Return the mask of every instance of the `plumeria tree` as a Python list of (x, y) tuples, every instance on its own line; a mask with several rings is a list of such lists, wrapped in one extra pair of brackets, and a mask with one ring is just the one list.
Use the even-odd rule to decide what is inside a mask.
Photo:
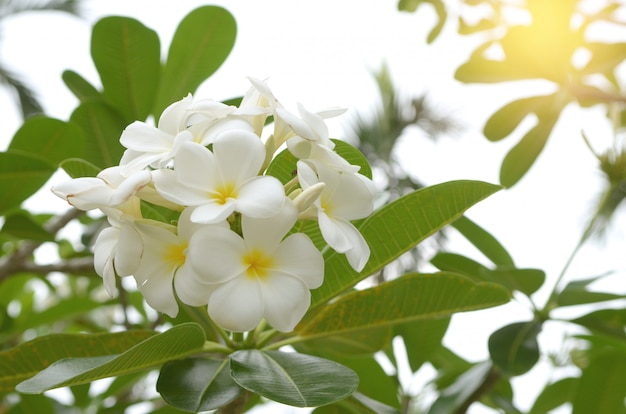
[[(537, 336), (554, 307), (610, 300), (620, 295), (586, 290), (589, 282), (575, 282), (556, 290), (545, 309), (536, 308), (533, 320), (513, 323), (490, 335), (490, 359), (469, 363), (442, 344), (452, 314), (506, 304), (514, 295), (529, 298), (545, 283), (542, 270), (518, 268), (505, 248), (485, 230), (464, 216), (465, 211), (504, 188), (498, 184), (466, 180), (429, 185), (380, 204), (367, 157), (352, 145), (329, 135), (326, 119), (343, 115), (344, 109), (333, 107), (315, 111), (300, 103), (283, 102), (267, 80), (249, 78), (249, 87), (225, 103), (195, 93), (198, 86), (218, 69), (231, 52), (236, 36), (236, 21), (226, 9), (206, 5), (190, 12), (178, 25), (164, 62), (157, 33), (131, 17), (106, 17), (94, 24), (90, 50), (103, 87), (97, 89), (76, 72), (66, 70), (62, 79), (80, 102), (67, 121), (41, 116), (27, 119), (0, 157), (0, 213), (3, 217), (0, 274), (1, 327), (0, 386), (7, 412), (120, 412), (137, 404), (148, 404), (146, 411), (166, 413), (209, 411), (240, 414), (270, 400), (297, 407), (314, 407), (314, 413), (410, 413), (426, 409), (379, 362), (382, 356), (399, 367), (392, 342), (403, 342), (412, 373), (429, 364), (437, 370), (437, 396), (427, 410), (433, 413), (463, 412), (475, 402), (516, 413), (510, 379), (528, 371), (540, 358)], [(600, 372), (619, 373), (625, 360), (618, 327), (621, 309), (606, 315), (597, 310), (574, 322), (592, 329), (588, 339), (596, 352), (587, 352), (582, 376), (548, 384), (532, 409), (539, 414), (570, 401), (578, 412), (624, 409), (624, 385), (619, 376), (609, 376), (611, 388), (603, 393), (595, 383)], [(487, 266), (462, 256), (440, 251), (431, 261), (440, 272), (410, 271), (371, 287), (360, 283), (451, 223), (493, 263)], [(59, 197), (69, 203), (66, 214), (34, 214), (20, 206), (60, 168), (68, 177), (54, 185), (49, 197)], [(57, 259), (42, 265), (35, 253), (44, 244), (56, 246)], [(61, 402), (45, 391), (60, 388), (70, 390), (71, 403)], [(512, 185), (506, 174), (502, 184)]]

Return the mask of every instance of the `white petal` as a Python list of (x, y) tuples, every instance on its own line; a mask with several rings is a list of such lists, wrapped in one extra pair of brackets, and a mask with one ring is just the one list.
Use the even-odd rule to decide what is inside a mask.
[(223, 283), (235, 277), (245, 271), (245, 266), (242, 259), (245, 253), (245, 248), (243, 240), (241, 237), (229, 229), (217, 226), (207, 226), (194, 233), (189, 242), (187, 259), (192, 265), (195, 271), (199, 275), (201, 283)]
[(115, 190), (111, 200), (111, 206), (115, 206), (126, 202), (130, 197), (134, 195), (142, 188), (150, 183), (152, 179), (152, 175), (149, 171), (143, 170), (145, 171), (140, 171), (131, 175), (122, 182), (119, 185)]
[(166, 169), (153, 171), (152, 174), (155, 188), (161, 196), (168, 200), (181, 205), (188, 206), (197, 205), (206, 202), (206, 192), (193, 188), (184, 185), (179, 182), (178, 177), (175, 171)]
[(359, 174), (345, 173), (338, 173), (325, 166), (319, 165), (318, 170), (321, 181), (327, 182), (332, 181), (334, 185), (331, 193), (327, 195), (328, 202), (332, 207), (332, 215), (349, 220), (353, 220), (363, 218), (368, 216), (372, 213), (374, 206), (374, 195), (367, 183), (363, 180)]
[(138, 267), (143, 253), (144, 245), (140, 234), (130, 221), (122, 221), (119, 234), (114, 261), (115, 269), (120, 276), (127, 276), (133, 274)]
[(288, 199), (283, 197), (285, 201), (283, 206), (276, 211), (274, 216), (267, 218), (254, 218), (244, 215), (242, 218), (242, 232), (247, 248), (261, 248), (267, 252), (273, 252), (279, 245), (281, 241), (297, 220), (297, 211), (292, 202)]
[(103, 180), (93, 177), (81, 177), (59, 183), (52, 188), (52, 192), (59, 197), (68, 201), (69, 204), (81, 210), (85, 211), (111, 205), (111, 199), (113, 195), (113, 188), (109, 187)]
[(244, 215), (257, 218), (265, 218), (270, 217), (278, 213), (282, 207), (285, 201), (284, 187), (276, 177), (266, 176), (260, 176), (252, 178), (242, 185), (239, 190), (237, 200), (237, 210)]
[[(307, 162), (300, 160), (296, 163), (297, 167), (297, 171), (298, 179), (303, 189), (306, 189), (320, 182), (320, 180), (315, 172)], [(325, 182), (326, 188), (327, 186), (326, 192), (328, 189), (329, 183)]]
[[(297, 105), (299, 113), (304, 122), (306, 122), (314, 132), (313, 139), (321, 143), (328, 144), (326, 143), (330, 142), (328, 128), (325, 123), (323, 119), (318, 115), (307, 110), (299, 103)], [(303, 136), (303, 138), (309, 138), (304, 136)]]
[(264, 306), (264, 315), (269, 324), (281, 332), (291, 332), (307, 311), (310, 304), (310, 293), (306, 285), (300, 280), (289, 275), (273, 272), (260, 282)]
[(208, 309), (209, 315), (218, 325), (227, 330), (237, 332), (242, 332), (251, 330), (255, 328), (263, 318), (264, 310), (264, 304), (258, 280), (255, 278), (249, 278), (242, 275), (231, 280), (221, 285), (211, 294), (208, 305)]
[(358, 243), (359, 232), (349, 221), (338, 218), (331, 217), (324, 212), (320, 212), (318, 216), (318, 221), (321, 233), (325, 241), (336, 251), (340, 253), (343, 253), (352, 248)]
[[(178, 305), (175, 298), (172, 284), (174, 275), (161, 267), (155, 266), (142, 266), (139, 272), (134, 276), (137, 280), (139, 289), (143, 295), (147, 303), (154, 309), (167, 314), (171, 317), (175, 317), (178, 313)], [(139, 281), (146, 279), (143, 284)], [(148, 275), (142, 273), (149, 272)]]
[(181, 301), (186, 304), (192, 306), (203, 306), (208, 304), (208, 300), (215, 286), (201, 283), (198, 279), (199, 277), (190, 264), (185, 264), (178, 269), (174, 278), (174, 285), (176, 294)]
[(349, 263), (357, 272), (361, 272), (369, 259), (370, 253), (370, 249), (366, 241), (359, 232), (359, 237), (358, 241), (353, 248), (345, 252), (345, 255)]
[(209, 224), (217, 224), (227, 219), (236, 209), (237, 205), (237, 201), (233, 199), (227, 199), (226, 203), (221, 203), (216, 200), (209, 200), (197, 206), (191, 214), (191, 221), (198, 223)]
[(169, 151), (173, 142), (174, 134), (169, 134), (161, 130), (140, 121), (135, 121), (125, 128), (120, 137), (120, 143), (128, 149), (144, 153), (161, 153)]
[(185, 121), (188, 109), (193, 102), (193, 98), (191, 94), (189, 94), (181, 100), (171, 104), (163, 110), (158, 123), (158, 128), (163, 131), (171, 135), (175, 135), (180, 131), (186, 128)]
[(213, 151), (219, 164), (219, 168), (224, 182), (239, 185), (248, 179), (257, 175), (265, 159), (265, 148), (262, 142), (258, 136), (252, 132), (239, 130), (232, 130), (223, 132), (215, 138), (215, 142), (213, 146)]
[(216, 180), (215, 178), (218, 172), (215, 157), (206, 147), (194, 142), (184, 142), (178, 152), (175, 158), (175, 168), (179, 182), (185, 186), (199, 190), (210, 191), (215, 187)]
[(94, 245), (94, 268), (97, 274), (100, 275), (103, 279), (105, 289), (110, 296), (114, 295), (116, 283), (116, 278), (115, 271), (113, 267), (113, 260), (112, 255), (117, 244), (117, 240), (119, 235), (119, 229), (114, 227), (109, 227), (102, 230), (99, 234)]
[(318, 287), (322, 284), (324, 276), (324, 260), (322, 254), (305, 234), (301, 233), (294, 233), (284, 240), (274, 254), (275, 265), (280, 272), (287, 273), (303, 281), (309, 289), (314, 289)]

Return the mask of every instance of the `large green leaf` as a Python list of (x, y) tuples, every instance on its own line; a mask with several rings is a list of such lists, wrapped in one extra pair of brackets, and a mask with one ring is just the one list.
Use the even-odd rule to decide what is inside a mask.
[(609, 349), (593, 352), (588, 366), (582, 370), (582, 374), (578, 382), (572, 403), (573, 408), (572, 414), (600, 413), (625, 413), (624, 401), (626, 394), (626, 378), (624, 374), (626, 370), (626, 354), (622, 349)]
[(4, 224), (2, 226), (2, 232), (16, 238), (24, 240), (33, 240), (42, 242), (54, 240), (54, 236), (43, 228), (41, 224), (36, 221), (31, 215), (24, 211), (20, 211), (6, 217)]
[(220, 361), (192, 358), (167, 362), (161, 369), (156, 388), (166, 402), (175, 407), (186, 411), (195, 412), (218, 409), (234, 400), (242, 393), (243, 389), (234, 382), (230, 375), (229, 359)]
[(193, 93), (200, 84), (217, 70), (228, 56), (234, 44), (236, 35), (236, 23), (232, 15), (225, 9), (215, 6), (205, 6), (196, 9), (189, 13), (180, 23), (173, 37), (168, 54), (167, 61), (163, 70), (159, 91), (153, 113), (158, 118), (165, 107), (181, 99), (189, 93)]
[(71, 158), (63, 161), (58, 165), (72, 178), (87, 177), (95, 177), (102, 169), (89, 162), (85, 160), (77, 158)]
[(157, 33), (136, 20), (126, 17), (111, 16), (99, 20), (93, 27), (91, 42), (91, 55), (102, 82), (104, 95), (123, 116), (127, 123), (137, 120), (144, 120), (151, 113), (158, 88), (161, 69), (160, 54), (160, 45)]
[(354, 291), (325, 306), (315, 317), (297, 327), (296, 332), (304, 337), (314, 337), (391, 325), (422, 319), (432, 319), (450, 316), (454, 313), (485, 308), (506, 303), (510, 298), (509, 293), (499, 285), (487, 283), (475, 283), (463, 276), (444, 272), (435, 274), (407, 274), (399, 278), (368, 289)]
[(98, 90), (79, 74), (71, 70), (65, 70), (62, 74), (62, 78), (65, 84), (81, 103), (82, 102), (93, 100), (98, 100), (102, 99), (102, 95)]
[(456, 229), (481, 252), (496, 265), (501, 265), (514, 266), (513, 260), (508, 252), (492, 234), (488, 232), (465, 216), (461, 216), (451, 224)]
[(355, 392), (349, 397), (336, 403), (317, 408), (313, 410), (313, 414), (402, 414), (399, 410), (372, 399), (358, 392)]
[(88, 101), (80, 104), (72, 114), (70, 120), (82, 128), (87, 138), (85, 145), (85, 153), (83, 158), (87, 161), (101, 168), (106, 168), (118, 164), (124, 149), (119, 140), (121, 134), (127, 123), (119, 113), (111, 107), (102, 102), (94, 101)]
[(359, 380), (358, 376), (351, 370), (335, 362), (305, 354), (276, 351), (240, 350), (230, 355), (231, 363), (231, 374), (233, 378), (240, 386), (267, 398), (285, 404), (300, 407), (313, 407), (329, 404), (347, 397), (356, 390)]
[(532, 414), (542, 414), (547, 413), (572, 400), (575, 394), (575, 390), (579, 381), (579, 378), (567, 377), (545, 386), (535, 401), (529, 413)]
[(62, 359), (54, 363), (33, 377), (20, 383), (16, 388), (19, 392), (28, 393), (38, 393), (55, 388), (86, 383), (99, 379), (132, 373), (153, 368), (173, 359), (187, 357), (201, 352), (205, 341), (205, 336), (201, 327), (193, 322), (176, 326), (163, 333), (153, 336), (145, 340), (120, 354), (105, 354), (101, 356)]
[(530, 370), (538, 361), (540, 354), (537, 337), (541, 330), (542, 322), (536, 321), (514, 323), (503, 327), (494, 332), (489, 338), (488, 345), (492, 361), (501, 369), (504, 374), (511, 377), (521, 375)]
[(333, 359), (341, 357), (360, 357), (369, 356), (389, 345), (393, 337), (393, 330), (387, 326), (373, 328), (315, 339), (298, 344), (298, 350), (302, 352), (324, 356), (324, 354), (334, 357)]
[(8, 149), (12, 151), (20, 151), (40, 158), (56, 168), (61, 161), (67, 158), (74, 157), (82, 157), (85, 146), (85, 137), (82, 131), (76, 125), (59, 120), (42, 116), (27, 119), (14, 136), (10, 144)]
[(370, 258), (364, 269), (360, 273), (352, 269), (343, 255), (332, 253), (326, 261), (324, 285), (312, 292), (312, 307), (322, 304), (353, 286), (359, 281), (381, 269), (399, 256), (462, 215), (465, 210), (499, 190), (500, 186), (478, 181), (468, 181), (460, 180), (440, 184), (417, 190), (398, 199), (375, 212), (358, 227), (360, 231), (370, 246), (371, 252)]
[(433, 354), (440, 346), (449, 324), (451, 318), (442, 318), (440, 319), (430, 319), (418, 320), (403, 324), (396, 325), (394, 329), (397, 334), (401, 336), (404, 342), (409, 364), (412, 371), (415, 372), (421, 367), (423, 363), (429, 360)]
[(42, 187), (55, 171), (57, 167), (52, 167), (49, 163), (36, 156), (26, 154), (7, 151), (8, 152), (0, 152), (0, 193), (3, 195), (0, 198), (0, 214), (4, 214), (8, 210), (17, 207), (24, 201)]
[(157, 332), (137, 330), (117, 333), (90, 334), (54, 334), (40, 337), (21, 344), (11, 349), (0, 352), (0, 393), (14, 391), (15, 386), (22, 381), (27, 379), (49, 366), (53, 362), (64, 358), (75, 357), (86, 357), (120, 353), (146, 339)]

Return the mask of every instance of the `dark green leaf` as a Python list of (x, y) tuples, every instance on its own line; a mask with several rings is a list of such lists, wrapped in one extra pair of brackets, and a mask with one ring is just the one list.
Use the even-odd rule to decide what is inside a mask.
[(358, 273), (351, 268), (343, 255), (331, 253), (326, 261), (324, 285), (312, 292), (312, 307), (323, 303), (352, 287), (361, 280), (379, 270), (426, 238), (462, 215), (465, 210), (502, 188), (492, 184), (476, 181), (453, 181), (420, 189), (404, 196), (387, 205), (374, 213), (358, 227), (370, 247), (372, 255), (362, 272)]
[(151, 113), (158, 88), (161, 68), (159, 39), (156, 32), (146, 27), (137, 20), (126, 17), (111, 16), (99, 20), (93, 27), (91, 42), (91, 52), (94, 63), (99, 73), (104, 89), (103, 94), (124, 117), (125, 121), (129, 123), (135, 120), (144, 120)]
[(12, 214), (6, 217), (4, 225), (2, 227), (3, 232), (19, 239), (39, 241), (53, 241), (54, 237), (51, 233), (47, 231), (29, 215), (24, 212), (18, 212), (20, 213)]
[(482, 283), (476, 284), (464, 276), (444, 272), (435, 274), (407, 274), (399, 278), (368, 289), (354, 291), (345, 295), (336, 301), (326, 306), (311, 320), (301, 323), (295, 331), (302, 336), (324, 336), (339, 333), (392, 325), (422, 319), (429, 319), (446, 317), (458, 312), (480, 309), (505, 303), (510, 299), (509, 292), (495, 284)]
[(74, 357), (84, 357), (120, 353), (157, 333), (152, 331), (128, 331), (119, 333), (93, 334), (54, 334), (40, 337), (21, 344), (14, 348), (0, 352), (0, 393), (13, 391), (15, 386), (22, 381), (34, 375), (54, 362), (63, 358)]
[(39, 157), (40, 159), (49, 163), (52, 167), (56, 168), (61, 161), (67, 158), (74, 157), (80, 157), (83, 155), (85, 146), (85, 137), (82, 131), (76, 125), (59, 120), (42, 116), (29, 118), (16, 133), (8, 148), (11, 151), (19, 151), (30, 155)]
[(434, 353), (440, 346), (449, 324), (451, 318), (443, 318), (439, 319), (431, 319), (419, 320), (408, 323), (397, 325), (394, 328), (395, 332), (403, 338), (411, 370), (415, 372), (421, 367), (423, 363), (429, 360)]
[(79, 74), (70, 70), (65, 70), (62, 74), (62, 79), (71, 92), (77, 97), (80, 102), (84, 102), (92, 100), (97, 100), (102, 99), (102, 96), (98, 90)]
[(359, 378), (358, 392), (372, 399), (387, 405), (399, 408), (398, 392), (400, 392), (397, 381), (393, 376), (388, 375), (373, 356), (353, 358), (343, 357), (336, 361), (356, 372)]
[(52, 167), (49, 163), (42, 160), (38, 157), (20, 153), (4, 152), (0, 152), (0, 191), (3, 195), (0, 198), (0, 214), (4, 214), (9, 210), (18, 206), (43, 186), (55, 171), (57, 167)]
[(220, 361), (192, 358), (168, 362), (162, 367), (156, 388), (166, 402), (175, 407), (186, 411), (195, 412), (218, 409), (236, 399), (243, 390), (231, 379), (228, 359)]
[(488, 343), (489, 351), (493, 362), (504, 374), (510, 377), (521, 375), (529, 371), (537, 362), (540, 355), (537, 337), (541, 330), (541, 323), (536, 321), (514, 323), (503, 327), (494, 332), (490, 337)]
[(231, 361), (231, 374), (233, 378), (240, 386), (274, 401), (289, 405), (300, 407), (313, 407), (329, 404), (347, 397), (355, 391), (359, 381), (358, 377), (352, 370), (332, 361), (308, 355), (276, 351), (240, 350), (230, 355)]
[(557, 306), (571, 306), (612, 300), (624, 298), (626, 296), (614, 293), (589, 291), (587, 288), (590, 284), (598, 280), (598, 277), (593, 278), (569, 282), (557, 296)]
[(166, 64), (164, 68), (156, 104), (153, 114), (158, 118), (165, 107), (181, 99), (189, 93), (193, 93), (200, 84), (217, 70), (225, 60), (233, 47), (236, 35), (236, 23), (232, 15), (225, 9), (215, 6), (204, 6), (194, 10), (181, 21), (175, 33), (171, 43)]
[(106, 168), (118, 164), (124, 149), (119, 141), (122, 131), (126, 127), (126, 123), (119, 113), (107, 105), (103, 103), (95, 101), (81, 103), (72, 114), (70, 120), (74, 123), (81, 127), (86, 136), (84, 159), (89, 162), (101, 168)]
[(482, 253), (496, 265), (514, 265), (513, 259), (508, 252), (491, 233), (488, 232), (465, 216), (461, 216), (451, 224), (456, 229)]
[(574, 393), (572, 404), (573, 408), (572, 413), (577, 414), (600, 413), (624, 413), (624, 401), (626, 394), (626, 379), (624, 375), (626, 371), (626, 354), (622, 349), (609, 349), (593, 354), (589, 364), (583, 371)]
[(428, 414), (444, 414), (455, 413), (465, 402), (486, 380), (489, 375), (492, 374), (492, 365), (490, 361), (486, 361), (475, 365), (458, 377), (454, 383), (445, 389), (441, 391), (440, 396), (429, 409)]
[(201, 352), (205, 341), (204, 331), (195, 322), (176, 326), (163, 333), (153, 336), (134, 346), (121, 354), (79, 358), (68, 358), (57, 361), (33, 377), (20, 383), (16, 388), (19, 392), (28, 393), (39, 393), (54, 388), (91, 382), (97, 379), (127, 374), (153, 368), (173, 359), (187, 357)]
[(626, 339), (626, 334), (623, 327), (626, 326), (626, 309), (604, 309), (595, 311), (570, 321), (572, 322), (588, 328), (592, 333), (600, 333), (607, 334), (614, 337)]
[(313, 412), (313, 414), (401, 414), (398, 409), (388, 406), (378, 401), (373, 400), (358, 392), (355, 392), (349, 397), (334, 404), (316, 408)]
[(575, 394), (575, 390), (579, 382), (579, 378), (573, 378), (565, 378), (545, 386), (535, 401), (530, 411), (530, 414), (542, 414), (547, 413), (572, 400)]

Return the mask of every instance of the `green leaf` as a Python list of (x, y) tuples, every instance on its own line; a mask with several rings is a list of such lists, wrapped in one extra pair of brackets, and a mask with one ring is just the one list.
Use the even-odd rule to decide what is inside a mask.
[(151, 337), (134, 346), (121, 354), (78, 358), (68, 358), (57, 361), (33, 377), (20, 383), (16, 388), (19, 392), (28, 393), (40, 393), (47, 390), (60, 387), (87, 383), (99, 379), (132, 373), (153, 368), (173, 359), (187, 357), (202, 351), (205, 338), (204, 333), (200, 326), (194, 323), (189, 323), (176, 326), (163, 333)]
[(89, 162), (82, 159), (76, 158), (72, 158), (62, 161), (58, 166), (63, 169), (69, 176), (73, 178), (86, 177), (95, 177), (101, 170), (100, 168)]
[(458, 377), (454, 383), (445, 389), (441, 391), (440, 396), (429, 409), (428, 414), (444, 414), (455, 413), (486, 380), (488, 376), (492, 373), (492, 365), (490, 361), (486, 361), (475, 365)]
[(542, 414), (547, 413), (572, 400), (575, 394), (575, 390), (579, 382), (579, 378), (570, 378), (564, 378), (555, 382), (545, 386), (535, 401), (529, 413), (532, 414)]
[(430, 44), (438, 37), (442, 30), (446, 22), (447, 18), (447, 10), (445, 5), (442, 0), (430, 0), (429, 3), (431, 3), (433, 6), (437, 15), (438, 20), (427, 36), (427, 43)]
[(442, 318), (440, 319), (430, 319), (418, 320), (403, 324), (396, 325), (394, 329), (397, 334), (401, 336), (404, 342), (411, 370), (415, 372), (421, 367), (424, 362), (428, 361), (440, 346), (449, 324), (451, 318)]
[(228, 359), (220, 361), (193, 358), (167, 362), (162, 368), (157, 383), (156, 388), (166, 402), (179, 409), (192, 412), (214, 410), (226, 405), (236, 399), (244, 391), (231, 379)]
[(603, 292), (596, 292), (587, 290), (587, 287), (592, 283), (598, 280), (598, 277), (594, 277), (588, 279), (569, 282), (557, 296), (557, 306), (570, 306), (600, 302), (623, 298), (626, 297), (625, 295)]
[(508, 291), (495, 284), (475, 283), (463, 276), (449, 273), (426, 274), (412, 273), (374, 287), (349, 293), (323, 308), (314, 318), (301, 324), (296, 328), (296, 332), (303, 337), (314, 336), (324, 336), (339, 333), (392, 325), (422, 319), (429, 319), (447, 317), (454, 313), (479, 309), (498, 305), (508, 302), (510, 298)]
[(17, 212), (19, 213), (9, 215), (5, 218), (5, 222), (2, 228), (2, 232), (9, 234), (13, 237), (20, 239), (27, 240), (41, 241), (41, 242), (54, 240), (54, 236), (43, 228), (40, 223), (34, 220), (33, 217), (25, 212)]
[(84, 133), (88, 138), (85, 145), (84, 159), (102, 169), (118, 164), (124, 149), (119, 141), (120, 136), (123, 130), (126, 126), (126, 123), (120, 114), (109, 106), (101, 102), (93, 101), (81, 103), (72, 114), (70, 120), (82, 128)]
[(505, 265), (514, 266), (513, 260), (508, 252), (492, 234), (488, 232), (465, 216), (461, 216), (451, 224), (458, 231), (492, 262), (497, 265)]
[(0, 152), (0, 192), (3, 194), (0, 198), (0, 214), (4, 214), (9, 210), (18, 206), (43, 186), (55, 171), (57, 167), (52, 167), (49, 163), (42, 160), (39, 157), (20, 153), (9, 152)]
[(404, 196), (387, 205), (374, 213), (358, 227), (370, 247), (371, 251), (370, 259), (360, 273), (354, 271), (342, 254), (331, 253), (326, 261), (324, 285), (312, 292), (312, 307), (322, 304), (352, 287), (361, 280), (378, 271), (402, 254), (462, 215), (465, 210), (502, 188), (485, 182), (460, 180), (440, 184), (420, 189)]
[(93, 100), (98, 100), (102, 99), (102, 96), (98, 90), (79, 74), (70, 70), (65, 70), (62, 74), (62, 79), (68, 88), (78, 99), (81, 102)]
[(336, 403), (329, 405), (317, 408), (313, 410), (313, 414), (401, 414), (399, 410), (384, 404), (378, 401), (373, 400), (357, 391), (347, 398)]
[(159, 78), (161, 69), (160, 54), (160, 43), (157, 33), (136, 20), (126, 17), (111, 16), (99, 20), (93, 27), (91, 42), (91, 55), (102, 82), (104, 95), (111, 103), (124, 117), (125, 121), (129, 123), (135, 120), (145, 120), (152, 110), (159, 83)]
[(494, 332), (490, 337), (488, 342), (488, 346), (492, 361), (501, 369), (504, 374), (511, 377), (521, 375), (529, 371), (538, 361), (540, 354), (537, 337), (541, 330), (542, 322), (536, 321), (514, 323), (503, 327)]
[(626, 309), (603, 309), (601, 310), (595, 311), (575, 319), (569, 320), (572, 322), (588, 328), (592, 333), (600, 333), (623, 339), (626, 339), (626, 334), (623, 327), (626, 325)]
[(336, 357), (360, 357), (373, 354), (387, 346), (392, 341), (392, 329), (389, 327), (375, 327), (377, 328), (363, 330), (315, 339), (309, 340), (298, 345), (298, 350), (306, 353), (317, 354), (321, 353)]
[(545, 102), (551, 100), (555, 94), (517, 99), (505, 105), (492, 114), (485, 124), (483, 131), (486, 138), (493, 142), (503, 139), (511, 134), (527, 116), (545, 106)]
[(205, 6), (196, 9), (189, 13), (180, 23), (173, 37), (162, 76), (156, 104), (153, 113), (157, 119), (165, 107), (181, 99), (189, 93), (193, 93), (200, 84), (217, 70), (228, 56), (234, 44), (236, 36), (236, 22), (232, 15), (225, 9), (215, 6)]
[(30, 155), (39, 157), (40, 159), (49, 163), (52, 167), (56, 168), (61, 161), (67, 158), (74, 157), (79, 157), (83, 155), (85, 146), (85, 137), (82, 131), (76, 125), (59, 120), (42, 116), (37, 116), (32, 118), (27, 119), (14, 136), (8, 148), (11, 151), (19, 151)]
[(289, 353), (276, 351), (241, 350), (230, 355), (231, 363), (231, 376), (239, 385), (268, 399), (289, 405), (300, 407), (313, 407), (329, 404), (347, 397), (354, 392), (358, 385), (358, 376), (351, 370), (335, 362), (317, 357), (296, 353)]
[(470, 24), (460, 15), (458, 21), (459, 22), (458, 33), (464, 35), (470, 35), (476, 33), (493, 29), (497, 27), (497, 23), (493, 20), (488, 18), (483, 18), (475, 24)]
[(612, 43), (590, 42), (584, 46), (591, 52), (591, 58), (580, 72), (589, 74), (592, 73), (599, 73), (610, 74), (615, 71), (618, 65), (625, 60), (626, 52), (626, 43)]
[(582, 374), (578, 381), (572, 404), (573, 408), (572, 414), (600, 413), (624, 413), (624, 399), (626, 395), (626, 379), (624, 375), (626, 368), (626, 353), (617, 349), (608, 349), (593, 355), (588, 366), (582, 370)]
[(361, 167), (358, 172), (368, 178), (372, 179), (372, 173), (371, 168), (367, 159), (363, 153), (355, 147), (348, 143), (344, 141), (336, 139), (332, 139), (335, 145), (334, 151), (351, 164)]
[(117, 333), (93, 334), (54, 334), (43, 336), (21, 344), (8, 350), (0, 352), (0, 393), (12, 392), (18, 383), (31, 377), (54, 362), (63, 358), (74, 357), (85, 357), (120, 353), (157, 333), (152, 331), (141, 331), (137, 330)]
[(396, 378), (387, 374), (373, 356), (352, 358), (345, 356), (336, 361), (356, 372), (359, 378), (358, 392), (372, 399), (387, 405), (399, 408), (400, 404), (398, 398), (399, 387)]

